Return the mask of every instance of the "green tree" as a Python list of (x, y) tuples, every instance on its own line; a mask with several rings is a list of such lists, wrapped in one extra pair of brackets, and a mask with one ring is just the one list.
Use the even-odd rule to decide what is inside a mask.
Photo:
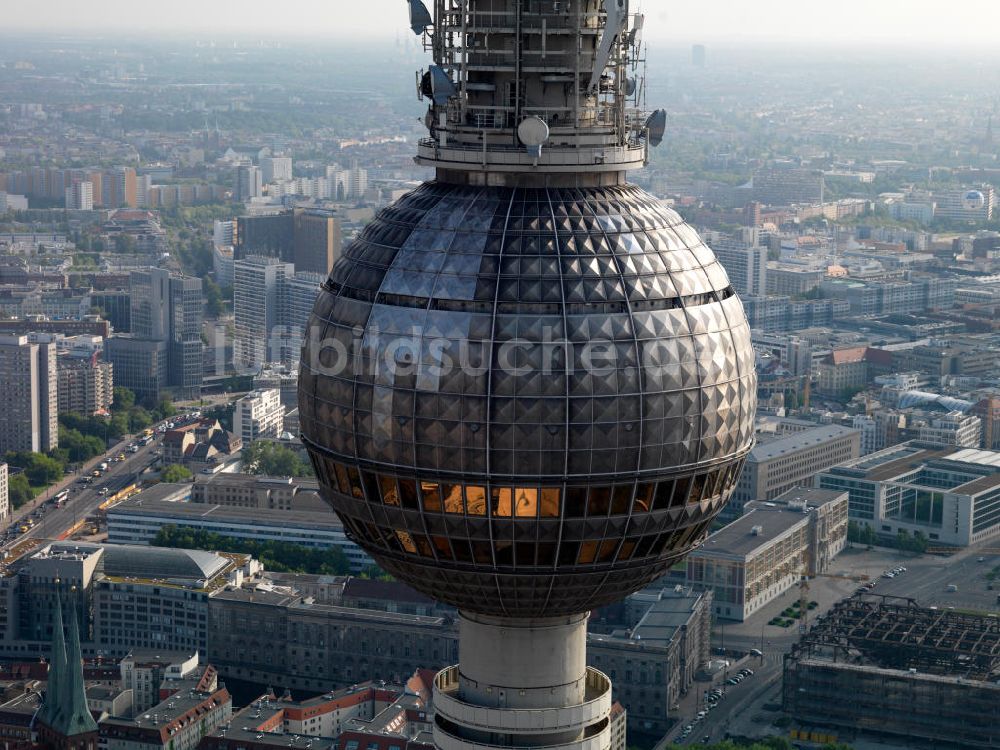
[(269, 570), (276, 572), (289, 572), (330, 575), (344, 575), (351, 572), (350, 563), (342, 549), (336, 546), (326, 549), (316, 549), (290, 543), (252, 540), (230, 537), (200, 529), (181, 529), (172, 525), (166, 525), (160, 529), (153, 542), (155, 546), (228, 552), (248, 553), (257, 559)]
[(183, 482), (191, 479), (193, 475), (187, 468), (178, 464), (172, 464), (167, 466), (161, 471), (160, 478), (162, 482), (171, 483)]
[(41, 453), (23, 452), (10, 452), (5, 455), (4, 459), (9, 465), (21, 468), (31, 485), (37, 487), (44, 487), (63, 477), (65, 468), (59, 460), (50, 456)]
[(92, 435), (86, 435), (78, 430), (60, 426), (59, 431), (59, 443), (61, 451), (65, 451), (67, 460), (75, 463), (84, 462), (104, 452), (105, 446), (102, 440)]
[(113, 399), (112, 410), (125, 411), (135, 406), (136, 401), (136, 397), (134, 392), (127, 388), (122, 386), (116, 386), (113, 390)]
[(313, 476), (311, 465), (301, 459), (296, 452), (275, 442), (264, 440), (258, 440), (243, 448), (242, 458), (244, 471), (249, 474), (264, 475), (280, 477), (308, 477)]
[(9, 501), (12, 508), (16, 509), (21, 507), (33, 499), (34, 493), (26, 476), (22, 473), (10, 477), (8, 483), (8, 491)]

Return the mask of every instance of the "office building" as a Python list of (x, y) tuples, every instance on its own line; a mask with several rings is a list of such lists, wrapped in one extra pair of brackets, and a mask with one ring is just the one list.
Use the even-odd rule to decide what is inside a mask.
[(261, 168), (253, 165), (247, 164), (236, 167), (234, 178), (233, 202), (244, 202), (263, 196), (263, 181)]
[(215, 220), (213, 224), (213, 245), (231, 246), (235, 245), (237, 233), (237, 222), (234, 220), (223, 221), (219, 220)]
[(207, 653), (208, 600), (228, 584), (240, 585), (245, 578), (257, 575), (261, 567), (248, 556), (114, 543), (44, 542), (7, 564), (2, 591), (7, 617), (6, 626), (0, 637), (0, 650), (6, 655), (38, 655), (52, 639), (57, 606), (74, 613), (84, 642), (91, 653), (124, 656), (136, 649), (161, 649), (165, 652)]
[(173, 526), (181, 529), (202, 530), (229, 537), (267, 542), (278, 542), (318, 549), (340, 548), (347, 558), (353, 573), (360, 573), (373, 565), (372, 560), (345, 534), (343, 525), (336, 516), (328, 512), (282, 511), (264, 513), (259, 509), (243, 508), (149, 499), (141, 494), (108, 509), (108, 541), (113, 544), (150, 544), (163, 526)]
[(168, 385), (168, 345), (166, 341), (142, 339), (129, 335), (115, 335), (105, 341), (105, 357), (112, 366), (115, 384), (132, 390), (140, 401), (153, 404), (158, 401), (163, 391)]
[(325, 277), (332, 270), (333, 265), (340, 256), (342, 243), (341, 220), (335, 212), (318, 209), (294, 209), (294, 218), (293, 261), (296, 272), (318, 273)]
[(788, 206), (798, 204), (823, 204), (825, 185), (824, 178), (821, 172), (797, 168), (771, 168), (757, 171), (753, 176), (753, 199), (763, 204), (773, 206)]
[(267, 256), (291, 263), (294, 257), (294, 240), (295, 224), (293, 211), (282, 211), (278, 213), (256, 216), (239, 217), (236, 221), (235, 261), (254, 256)]
[(280, 361), (281, 352), (285, 333), (281, 325), (281, 303), (285, 280), (294, 276), (295, 270), (293, 265), (273, 257), (253, 256), (236, 260), (234, 264), (234, 364), (245, 371), (256, 371), (269, 361)]
[(981, 417), (960, 412), (949, 412), (951, 413), (931, 417), (923, 424), (918, 427), (917, 439), (921, 442), (943, 447), (977, 448), (981, 447), (983, 430)]
[(47, 452), (58, 447), (58, 383), (56, 345), (52, 343), (31, 343), (27, 336), (1, 335), (0, 340), (0, 390), (6, 403), (0, 414), (0, 455), (9, 451)]
[(191, 502), (204, 504), (267, 510), (304, 510), (331, 513), (329, 507), (323, 503), (318, 494), (318, 485), (315, 481), (293, 478), (271, 477), (223, 472), (213, 475), (196, 477), (191, 489)]
[(833, 558), (846, 547), (848, 522), (848, 496), (846, 492), (805, 488), (790, 490), (769, 503), (755, 503), (743, 516), (711, 535), (689, 558), (686, 573), (688, 584), (713, 591), (714, 614), (720, 619), (742, 621), (798, 583), (803, 576), (814, 576), (828, 571)]
[(819, 474), (816, 481), (817, 487), (848, 492), (850, 496), (850, 518), (881, 535), (894, 538), (901, 534), (921, 537), (935, 545), (967, 546), (992, 539), (1000, 533), (1000, 453), (969, 448), (943, 448), (917, 442), (908, 442), (832, 468)]
[(101, 361), (95, 356), (87, 358), (60, 356), (57, 360), (58, 381), (57, 392), (59, 413), (73, 412), (84, 415), (108, 414), (113, 400), (114, 379), (113, 374), (113, 365), (109, 362)]
[(177, 388), (183, 394), (189, 397), (200, 392), (204, 369), (201, 340), (204, 302), (201, 279), (174, 275), (165, 269), (150, 268), (140, 271), (133, 271), (130, 276), (130, 292), (131, 304), (130, 315), (131, 333), (134, 338), (146, 341), (164, 342), (167, 346), (167, 385)]
[(326, 277), (317, 273), (295, 273), (293, 277), (283, 277), (279, 291), (278, 310), (279, 324), (282, 331), (281, 338), (276, 342), (280, 348), (277, 354), (277, 360), (293, 366), (299, 361), (303, 340), (307, 333), (310, 317)]
[(811, 486), (817, 473), (843, 462), (858, 458), (860, 454), (861, 435), (858, 430), (837, 425), (811, 425), (807, 423), (799, 430), (769, 434), (758, 430), (758, 440), (747, 459), (726, 513), (730, 516), (738, 516), (746, 504), (753, 500), (769, 501), (796, 487)]
[(766, 290), (767, 278), (767, 248), (750, 246), (731, 240), (725, 240), (713, 243), (713, 249), (719, 261), (725, 269), (736, 292), (742, 296), (763, 296)]
[(993, 186), (985, 184), (976, 187), (950, 190), (935, 193), (933, 197), (936, 204), (933, 218), (966, 223), (984, 223), (992, 220), (997, 206), (997, 195)]

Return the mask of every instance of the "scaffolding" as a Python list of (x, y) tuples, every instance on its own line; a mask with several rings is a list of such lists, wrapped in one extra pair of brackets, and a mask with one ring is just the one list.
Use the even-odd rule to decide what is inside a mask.
[(785, 657), (783, 696), (784, 710), (802, 724), (827, 726), (903, 736), (933, 743), (935, 747), (1000, 748), (1000, 622), (996, 617), (920, 607), (914, 600), (865, 594), (839, 602)]

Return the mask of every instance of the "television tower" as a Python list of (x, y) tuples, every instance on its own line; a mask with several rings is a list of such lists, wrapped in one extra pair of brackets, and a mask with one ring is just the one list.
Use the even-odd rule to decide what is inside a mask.
[(604, 750), (610, 746), (611, 681), (585, 664), (588, 611), (615, 602), (661, 576), (701, 541), (733, 491), (752, 441), (757, 387), (749, 327), (741, 304), (716, 257), (676, 213), (626, 179), (665, 135), (666, 113), (645, 111), (641, 16), (630, 12), (628, 0), (434, 0), (433, 13), (419, 0), (408, 0), (411, 27), (434, 60), (417, 78), (419, 96), (428, 102), (427, 135), (417, 146), (416, 162), (435, 168), (437, 177), (380, 212), (337, 263), (316, 304), (303, 352), (299, 388), (301, 430), (325, 498), (342, 518), (346, 532), (393, 576), (460, 611), (460, 663), (436, 675), (434, 742), (443, 750), (535, 747)]

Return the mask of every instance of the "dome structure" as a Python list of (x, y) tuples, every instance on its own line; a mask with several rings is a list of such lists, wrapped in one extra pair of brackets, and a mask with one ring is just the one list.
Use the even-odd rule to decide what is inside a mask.
[(756, 382), (748, 321), (724, 271), (712, 253), (674, 211), (636, 186), (554, 187), (487, 187), (431, 181), (382, 211), (340, 258), (317, 302), (301, 361), (300, 427), (323, 491), (353, 537), (387, 572), (435, 598), (478, 614), (525, 618), (578, 613), (613, 602), (658, 577), (700, 541), (731, 493), (753, 440)]

